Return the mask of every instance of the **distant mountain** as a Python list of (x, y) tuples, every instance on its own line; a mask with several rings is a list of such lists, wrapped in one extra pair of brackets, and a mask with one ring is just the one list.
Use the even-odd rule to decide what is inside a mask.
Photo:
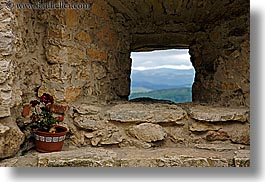
[(132, 92), (134, 92), (141, 91), (146, 89), (146, 91), (157, 90), (169, 89), (180, 88), (187, 88), (191, 87), (194, 80), (194, 70), (190, 69), (191, 70), (186, 70), (166, 69), (155, 69), (151, 70), (143, 70), (145, 71), (132, 70), (131, 78), (132, 80), (131, 84), (131, 88)]
[(147, 92), (132, 93), (129, 98), (131, 101), (131, 99), (140, 98), (146, 98), (146, 97), (154, 99), (165, 100), (169, 100), (174, 102), (177, 103), (191, 102), (192, 101), (191, 88), (181, 88), (179, 89), (172, 89), (162, 90)]

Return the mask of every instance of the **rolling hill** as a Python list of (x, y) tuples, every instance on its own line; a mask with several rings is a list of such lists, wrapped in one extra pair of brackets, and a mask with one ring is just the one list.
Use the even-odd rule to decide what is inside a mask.
[(146, 70), (142, 71), (136, 70), (132, 70), (131, 79), (131, 95), (128, 97), (131, 99), (142, 97), (148, 97), (156, 99), (170, 100), (174, 102), (187, 102), (191, 101), (191, 89), (193, 82), (195, 73), (193, 69), (187, 70), (165, 69), (155, 69), (151, 70)]

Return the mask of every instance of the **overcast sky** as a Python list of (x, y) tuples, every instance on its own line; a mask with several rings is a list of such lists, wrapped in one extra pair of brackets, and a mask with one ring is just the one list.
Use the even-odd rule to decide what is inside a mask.
[(158, 51), (144, 52), (133, 52), (131, 53), (131, 57), (133, 61), (132, 68), (134, 70), (140, 70), (157, 69), (161, 68), (182, 69), (193, 69), (192, 65), (190, 61), (190, 56), (188, 52), (188, 49), (171, 49), (169, 50)]

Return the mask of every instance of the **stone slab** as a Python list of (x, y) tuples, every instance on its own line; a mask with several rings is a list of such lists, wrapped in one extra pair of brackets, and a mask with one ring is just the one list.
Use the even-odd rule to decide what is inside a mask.
[(211, 107), (198, 105), (190, 108), (189, 109), (189, 116), (194, 119), (200, 121), (217, 122), (236, 121), (244, 122), (248, 121), (249, 115), (249, 109), (245, 108), (238, 108), (218, 107)]
[(184, 122), (180, 120), (185, 119), (185, 118), (187, 114), (186, 113), (182, 108), (175, 105), (165, 104), (138, 104), (132, 103), (128, 104), (120, 104), (115, 106), (110, 109), (107, 113), (109, 116), (109, 120), (113, 121), (117, 121), (123, 123), (129, 122), (142, 123), (146, 122), (149, 123), (170, 123), (183, 124), (183, 123)]

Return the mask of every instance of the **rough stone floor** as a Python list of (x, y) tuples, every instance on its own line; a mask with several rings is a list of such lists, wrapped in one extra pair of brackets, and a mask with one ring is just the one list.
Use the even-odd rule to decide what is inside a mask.
[(239, 145), (230, 145), (226, 146), (217, 144), (201, 144), (193, 148), (175, 148), (153, 149), (120, 148), (112, 149), (87, 147), (83, 148), (69, 149), (60, 152), (48, 153), (40, 153), (33, 151), (30, 152), (24, 156), (17, 157), (0, 161), (0, 166), (3, 167), (250, 167), (250, 150)]

